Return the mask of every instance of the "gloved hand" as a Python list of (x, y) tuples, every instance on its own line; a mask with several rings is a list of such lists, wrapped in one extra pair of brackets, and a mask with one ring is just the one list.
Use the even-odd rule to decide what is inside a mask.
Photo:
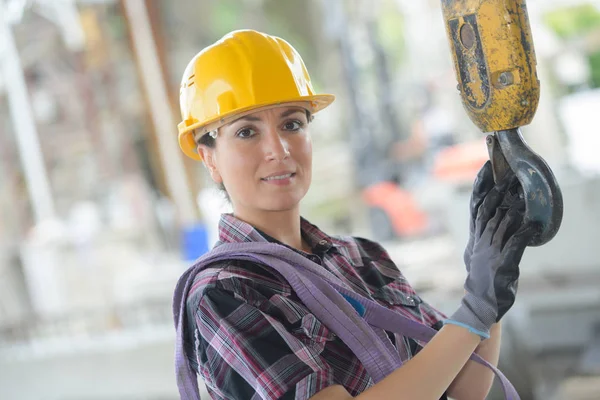
[[(475, 237), (476, 221), (479, 208), (483, 201), (491, 190), (495, 187), (491, 162), (487, 161), (478, 173), (474, 181), (472, 194), (470, 200), (469, 208), (470, 214), (469, 237), (463, 256), (464, 262), (468, 273), (469, 272)], [(490, 195), (495, 196), (500, 196), (499, 192), (496, 190)]]
[[(465, 256), (468, 273), (464, 288), (466, 292), (457, 311), (444, 323), (459, 325), (464, 327), (484, 338), (488, 338), (491, 326), (500, 320), (514, 303), (515, 299), (519, 274), (519, 265), (525, 249), (538, 228), (533, 224), (524, 222), (525, 202), (521, 195), (519, 182), (511, 171), (488, 191), (491, 169), (486, 164), (480, 173), (475, 184), (471, 204), (472, 210), (477, 207), (477, 215)], [(469, 245), (473, 250), (468, 254)]]

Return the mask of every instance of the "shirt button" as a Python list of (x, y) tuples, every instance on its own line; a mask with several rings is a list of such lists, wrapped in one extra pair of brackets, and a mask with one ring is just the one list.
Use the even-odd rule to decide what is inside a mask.
[(328, 241), (324, 239), (322, 240), (318, 243), (320, 246), (324, 246), (328, 245)]

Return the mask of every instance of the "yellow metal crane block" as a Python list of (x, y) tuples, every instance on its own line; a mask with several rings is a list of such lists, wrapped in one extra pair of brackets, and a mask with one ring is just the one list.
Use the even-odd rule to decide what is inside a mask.
[(538, 106), (540, 93), (540, 84), (536, 71), (536, 58), (525, 0), (442, 0), (442, 7), (447, 33), (451, 47), (459, 89), (465, 109), (473, 122), (484, 132), (500, 131), (527, 125), (532, 121)]

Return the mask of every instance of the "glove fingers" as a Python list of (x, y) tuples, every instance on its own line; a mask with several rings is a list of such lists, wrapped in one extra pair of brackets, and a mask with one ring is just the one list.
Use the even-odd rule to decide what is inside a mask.
[[(492, 166), (490, 161), (487, 161), (479, 171), (473, 185), (473, 191), (470, 200), (470, 213), (469, 240), (463, 254), (463, 259), (467, 269), (469, 272), (474, 242), (482, 233), (490, 219), (496, 211), (497, 205), (504, 196), (500, 193), (506, 183), (501, 180), (500, 185), (496, 185), (494, 179)], [(486, 205), (478, 221), (478, 216), (482, 208), (484, 201)], [(512, 176), (512, 169), (507, 172), (507, 177)]]
[(539, 226), (533, 222), (525, 225), (521, 226), (513, 236), (508, 239), (502, 251), (502, 256), (506, 263), (519, 264), (526, 248), (534, 235), (539, 231)]
[[(504, 204), (505, 203), (512, 202), (502, 221), (500, 223), (495, 233), (494, 232), (493, 243), (502, 250), (508, 241), (518, 230), (522, 226), (525, 208), (525, 200), (519, 199), (513, 200), (519, 195), (512, 195), (507, 192)], [(507, 202), (506, 200), (508, 197), (513, 198)]]
[(494, 246), (493, 241), (495, 234), (505, 217), (507, 210), (504, 208), (499, 207), (495, 209), (495, 213), (493, 217), (488, 221), (478, 241), (479, 242), (483, 243), (487, 246)]
[(477, 174), (473, 185), (473, 189), (470, 202), (470, 209), (472, 224), (477, 217), (479, 207), (489, 192), (493, 189), (495, 184), (493, 176), (493, 172), (491, 162), (487, 161)]
[(470, 235), (463, 255), (463, 259), (468, 272), (470, 268), (470, 261), (475, 237), (474, 234), (476, 225), (476, 221), (479, 208), (484, 199), (493, 188), (495, 184), (493, 176), (493, 172), (490, 160), (488, 160), (479, 171), (473, 183), (473, 189), (470, 200), (469, 207), (470, 214), (469, 229)]
[[(503, 202), (504, 198), (512, 179), (503, 179), (489, 191), (478, 210), (477, 220), (476, 218), (475, 236), (481, 236), (484, 230), (492, 217), (496, 215), (497, 210)], [(514, 178), (513, 174), (510, 178)]]
[[(498, 321), (511, 308), (515, 301), (520, 271), (519, 267), (520, 257), (514, 258), (510, 257), (504, 259), (502, 263), (496, 272), (494, 279), (494, 288), (498, 309)], [(508, 203), (510, 206), (494, 235), (493, 242), (493, 246), (500, 249), (504, 249), (509, 240), (517, 233), (522, 226), (525, 207), (525, 201), (519, 198), (518, 193), (513, 194), (509, 192), (506, 195), (504, 204)]]

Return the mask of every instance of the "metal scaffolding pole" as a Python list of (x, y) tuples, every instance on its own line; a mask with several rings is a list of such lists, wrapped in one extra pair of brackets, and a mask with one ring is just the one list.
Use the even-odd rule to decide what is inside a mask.
[(196, 221), (197, 211), (194, 204), (191, 191), (186, 178), (186, 172), (181, 153), (177, 144), (175, 129), (176, 124), (173, 118), (167, 90), (161, 71), (160, 62), (149, 19), (147, 8), (144, 0), (124, 0), (123, 4), (128, 18), (136, 56), (144, 68), (141, 77), (148, 99), (150, 107), (150, 113), (158, 139), (160, 153), (168, 187), (173, 200), (177, 208), (181, 224), (189, 226)]
[(30, 104), (25, 80), (16, 46), (10, 25), (9, 14), (4, 0), (0, 0), (0, 69), (4, 78), (9, 105), (10, 113), (15, 131), (16, 140), (29, 194), (34, 216), (36, 223), (53, 218), (55, 214), (54, 202), (52, 196), (34, 119)]

